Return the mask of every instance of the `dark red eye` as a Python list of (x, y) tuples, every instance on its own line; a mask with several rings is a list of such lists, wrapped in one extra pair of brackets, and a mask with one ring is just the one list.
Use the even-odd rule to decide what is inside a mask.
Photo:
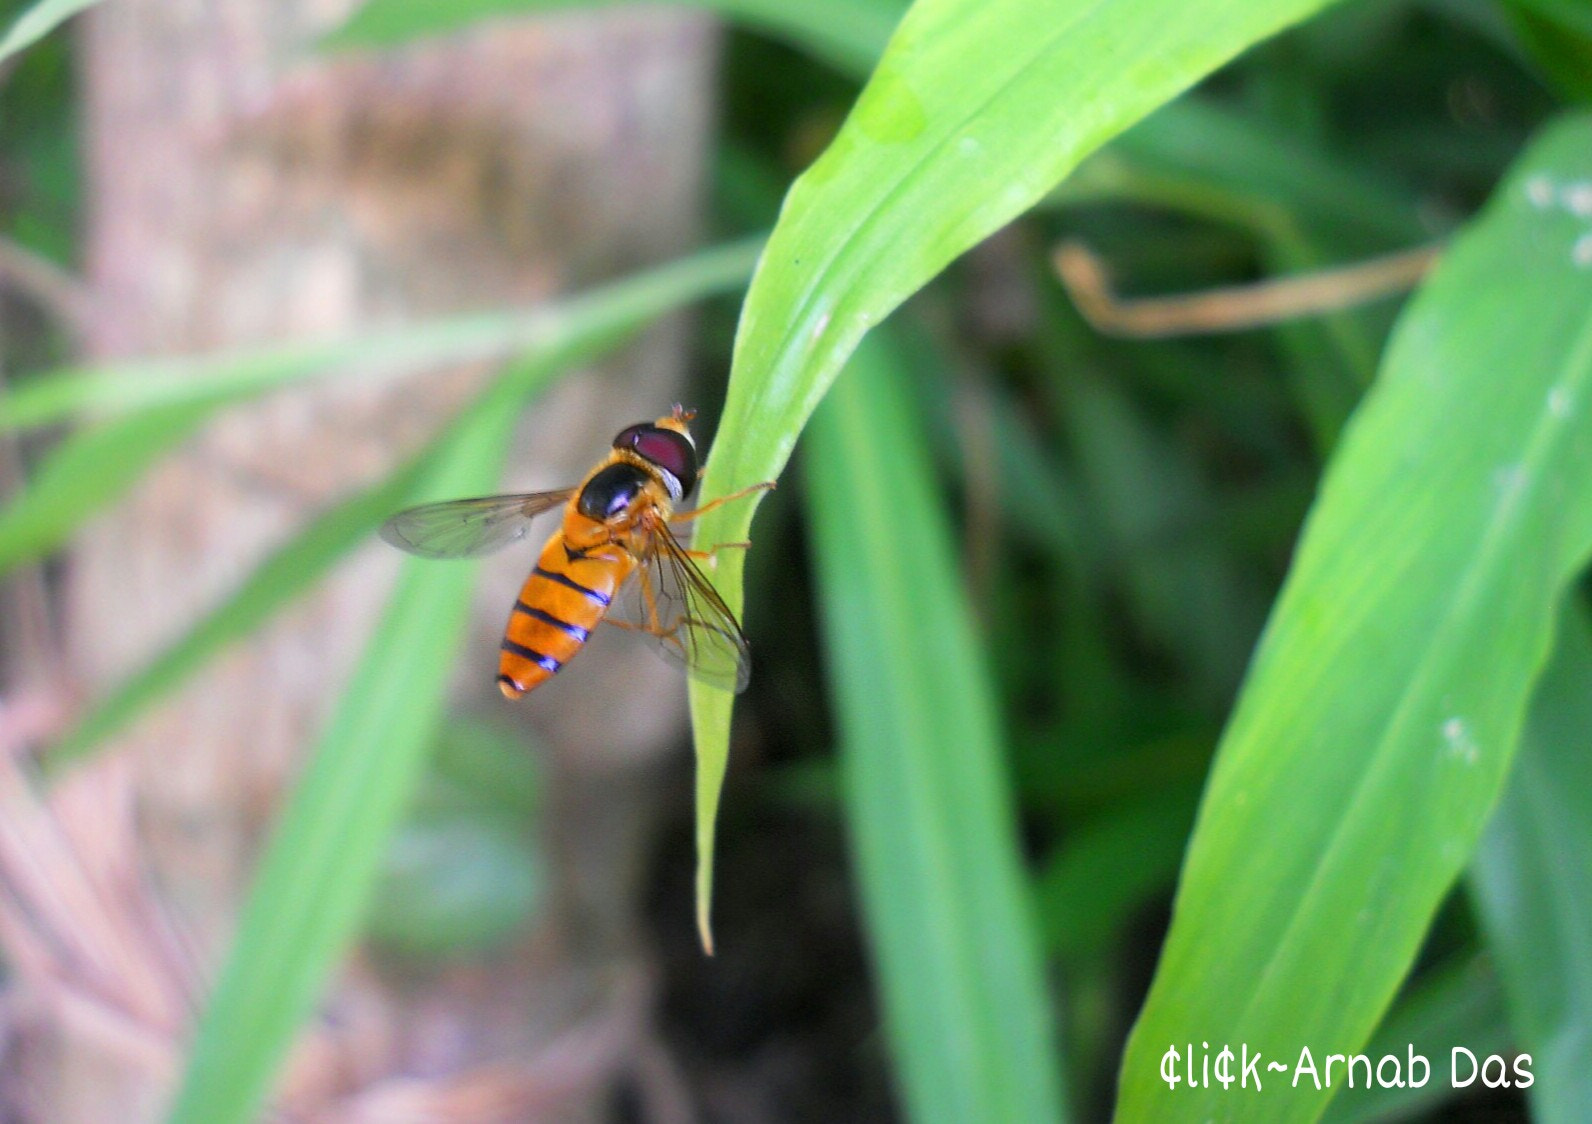
[(635, 424), (621, 431), (614, 439), (612, 443), (614, 448), (620, 448), (633, 449), (636, 441), (640, 434), (656, 427), (646, 424)]
[(648, 424), (639, 424), (625, 429), (614, 440), (614, 448), (629, 448), (643, 458), (674, 476), (687, 496), (693, 491), (697, 481), (698, 466), (694, 446), (686, 436), (678, 432)]

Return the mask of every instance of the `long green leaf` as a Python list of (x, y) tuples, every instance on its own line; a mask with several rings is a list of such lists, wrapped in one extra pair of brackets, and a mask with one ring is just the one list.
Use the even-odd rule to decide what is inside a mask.
[(422, 457), (358, 494), (327, 509), (257, 566), (228, 598), (98, 702), (43, 756), (44, 769), (51, 774), (72, 764), (178, 688), (227, 645), (250, 634), (301, 593), (315, 584), (335, 563), (372, 534), (381, 521), (400, 507), (422, 477), (430, 458)]
[(1535, 1080), (1529, 1092), (1534, 1118), (1552, 1124), (1592, 1120), (1592, 863), (1587, 854), (1592, 835), (1592, 636), (1580, 605), (1562, 617), (1557, 649), (1536, 695), (1515, 770), (1471, 865), (1470, 887), (1503, 980), (1520, 1048), (1533, 1055)]
[(992, 687), (959, 578), (945, 512), (932, 492), (933, 468), (907, 401), (906, 371), (881, 339), (857, 351), (849, 377), (814, 420), (807, 471), (831, 685), (838, 704), (847, 803), (866, 915), (907, 1112), (916, 1121), (1053, 1121), (1062, 1113), (1057, 1060), (1035, 925), (1026, 895)]
[(704, 251), (612, 284), (534, 309), (435, 322), (330, 343), (299, 346), (213, 359), (156, 361), (38, 376), (0, 398), (0, 428), (59, 420), (77, 411), (133, 411), (125, 417), (108, 417), (65, 439), (41, 464), (29, 486), (0, 512), (0, 573), (57, 549), (83, 521), (121, 497), (155, 461), (186, 439), (220, 406), (301, 380), (353, 368), (378, 373), (527, 352), (544, 353), (575, 345), (595, 333), (624, 332), (683, 303), (739, 286), (750, 272), (759, 242), (753, 240)]
[(701, 251), (609, 284), (533, 307), (462, 315), (338, 338), (221, 354), (134, 361), (47, 371), (15, 382), (0, 398), (0, 432), (64, 421), (77, 416), (115, 415), (146, 408), (187, 403), (215, 407), (308, 379), (335, 375), (390, 379), (440, 365), (491, 360), (559, 346), (591, 320), (625, 316), (627, 308), (646, 310), (672, 306), (681, 291), (705, 295), (739, 288), (750, 271), (761, 243), (760, 237)]
[[(211, 1124), (254, 1119), (272, 1076), (362, 917), (386, 844), (413, 790), (442, 709), (455, 650), (466, 620), (475, 566), (406, 559), (387, 611), (268, 846), (225, 969), (196, 1036), (172, 1121)], [(491, 398), (449, 442), (423, 488), (432, 497), (481, 493), (496, 485), (524, 389), (519, 379), (500, 382)]]
[[(867, 72), (906, 7), (902, 0), (693, 0), (688, 6), (704, 8), (797, 45), (847, 72)], [(369, 0), (347, 23), (322, 41), (328, 48), (377, 47), (404, 42), (414, 38), (457, 30), (483, 19), (619, 6), (636, 6), (635, 0), (458, 0), (442, 5), (430, 0)]]
[(29, 47), (69, 18), (100, 2), (100, 0), (37, 0), (14, 20), (0, 40), (0, 62)]
[[(1026, 0), (918, 0), (901, 23), (868, 85), (831, 146), (792, 188), (748, 294), (737, 336), (729, 393), (703, 489), (707, 498), (779, 475), (805, 422), (862, 335), (959, 254), (1035, 202), (1091, 151), (1249, 45), (1322, 7), (1326, 0), (1274, 0), (1239, 4), (1218, 0), (1072, 0), (1038, 5)], [(699, 922), (707, 927), (714, 820), (728, 748), (731, 696), (693, 683), (691, 694), (698, 763)], [(698, 522), (699, 541), (725, 542), (746, 539), (755, 503), (727, 505)], [(742, 560), (728, 556), (716, 575), (726, 600), (736, 610), (742, 603)]]
[[(1507, 773), (1531, 689), (1549, 647), (1558, 601), (1592, 549), (1592, 284), (1587, 223), (1560, 190), (1592, 176), (1592, 117), (1561, 121), (1534, 144), (1476, 223), (1459, 239), (1400, 320), (1376, 387), (1351, 424), (1330, 470), (1226, 734), (1203, 801), (1160, 966), (1123, 1063), (1118, 1114), (1125, 1120), (1218, 1117), (1239, 1110), (1231, 1092), (1164, 1083), (1159, 1070), (1168, 1047), (1193, 1041), (1247, 1047), (1292, 1066), (1305, 1045), (1319, 1057), (1363, 1046), (1414, 957), (1436, 907), (1467, 860)], [(1314, 1120), (1332, 1094), (1305, 1081), (1273, 1081), (1243, 1105), (1274, 1120)]]
[(20, 564), (41, 558), (61, 545), (88, 516), (117, 501), (159, 459), (195, 432), (210, 411), (202, 404), (180, 403), (149, 409), (131, 417), (103, 421), (67, 437), (44, 459), (25, 489), (0, 511), (0, 576)]

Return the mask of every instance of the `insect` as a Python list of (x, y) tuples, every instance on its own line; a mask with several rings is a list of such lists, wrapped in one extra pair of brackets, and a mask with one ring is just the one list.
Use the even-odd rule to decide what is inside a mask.
[(685, 513), (674, 511), (695, 489), (700, 474), (696, 449), (688, 427), (696, 412), (676, 405), (670, 415), (627, 427), (616, 436), (608, 454), (576, 488), (462, 499), (412, 507), (390, 518), (381, 529), (382, 538), (401, 549), (426, 558), (466, 558), (494, 551), (524, 537), (534, 516), (563, 506), (563, 523), (547, 540), (510, 613), (501, 647), (497, 684), (505, 697), (515, 700), (553, 676), (575, 656), (602, 621), (646, 634), (661, 653), (700, 680), (740, 692), (750, 675), (749, 647), (741, 627), (698, 563), (712, 561), (719, 550), (748, 548), (748, 542), (723, 543), (704, 551), (687, 549), (676, 540), (670, 526), (685, 523), (724, 504), (776, 486), (771, 481), (740, 490)]

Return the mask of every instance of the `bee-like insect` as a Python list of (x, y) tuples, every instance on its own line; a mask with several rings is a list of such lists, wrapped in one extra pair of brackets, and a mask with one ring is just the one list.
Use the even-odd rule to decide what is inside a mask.
[(403, 550), (428, 558), (464, 558), (488, 553), (524, 537), (534, 516), (563, 505), (563, 525), (549, 537), (511, 612), (501, 647), (498, 684), (505, 697), (516, 699), (554, 675), (580, 651), (594, 629), (604, 621), (651, 636), (658, 650), (701, 680), (740, 692), (750, 675), (749, 648), (741, 627), (698, 564), (723, 549), (746, 548), (747, 542), (719, 544), (706, 551), (689, 550), (676, 541), (671, 529), (723, 504), (775, 486), (773, 482), (757, 484), (682, 514), (674, 509), (694, 491), (700, 474), (696, 449), (688, 427), (695, 414), (676, 405), (669, 416), (627, 427), (615, 437), (610, 452), (577, 487), (546, 492), (489, 496), (429, 504), (402, 511), (383, 524), (382, 538)]

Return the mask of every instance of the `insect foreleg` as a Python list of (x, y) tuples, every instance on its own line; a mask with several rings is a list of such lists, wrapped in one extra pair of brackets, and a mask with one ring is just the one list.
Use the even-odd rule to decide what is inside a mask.
[(720, 543), (706, 550), (690, 549), (682, 549), (683, 553), (694, 559), (716, 563), (716, 556), (719, 551), (726, 549), (749, 549), (752, 544), (748, 541)]
[(690, 521), (725, 504), (748, 496), (761, 491), (770, 490), (778, 486), (776, 481), (765, 481), (713, 500), (689, 512), (673, 515), (669, 521), (673, 523), (681, 523)]

